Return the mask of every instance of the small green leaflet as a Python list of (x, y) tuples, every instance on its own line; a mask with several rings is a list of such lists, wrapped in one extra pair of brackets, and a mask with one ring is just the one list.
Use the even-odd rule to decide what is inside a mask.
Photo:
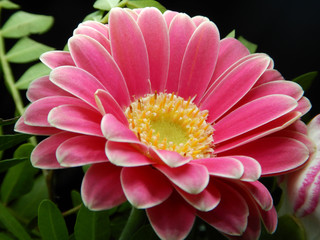
[(256, 52), (258, 45), (251, 42), (245, 39), (244, 37), (240, 36), (239, 35), (238, 40), (248, 48), (251, 54)]
[(6, 57), (9, 62), (16, 63), (25, 63), (33, 61), (38, 59), (42, 53), (53, 50), (55, 49), (35, 41), (27, 37), (25, 37), (21, 39), (7, 52)]
[(155, 7), (159, 9), (162, 13), (167, 10), (166, 9), (166, 8), (158, 2), (153, 0), (129, 0), (126, 5), (127, 7), (132, 9), (137, 8), (151, 7)]
[(0, 8), (9, 9), (19, 9), (20, 7), (19, 5), (14, 3), (7, 0), (2, 0), (4, 1), (0, 1)]
[(120, 0), (98, 0), (94, 3), (93, 7), (96, 9), (104, 10), (109, 11), (112, 9), (110, 8), (116, 7), (118, 5), (119, 1)]
[(31, 135), (21, 134), (15, 134), (11, 135), (4, 135), (0, 136), (0, 150), (3, 150), (8, 149), (25, 141), (31, 137)]
[(45, 32), (50, 29), (50, 28), (53, 24), (53, 17), (44, 15), (34, 14), (22, 11), (17, 11), (19, 12), (14, 13), (5, 23), (2, 28), (1, 33), (5, 38), (19, 38), (30, 35), (31, 34), (40, 34)]
[(43, 240), (68, 240), (68, 232), (65, 221), (60, 211), (56, 205), (52, 202), (49, 200), (43, 200), (40, 205), (38, 211), (38, 224), (41, 235)]
[(316, 71), (312, 71), (314, 72), (309, 72), (304, 74), (297, 77), (292, 80), (293, 81), (297, 83), (302, 87), (304, 91), (307, 91), (311, 86), (313, 82), (318, 75), (318, 72)]
[(0, 163), (0, 173), (6, 171), (10, 168), (24, 161), (29, 160), (28, 158), (13, 158), (11, 159), (1, 160)]

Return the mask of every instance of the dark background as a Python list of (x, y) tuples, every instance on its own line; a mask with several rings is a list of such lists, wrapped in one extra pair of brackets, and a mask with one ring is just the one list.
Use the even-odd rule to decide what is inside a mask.
[[(184, 12), (191, 16), (200, 15), (206, 16), (216, 23), (220, 31), (222, 38), (235, 28), (236, 30), (236, 36), (241, 35), (253, 42), (258, 44), (258, 52), (264, 52), (270, 55), (274, 60), (276, 69), (280, 71), (286, 79), (291, 79), (302, 74), (307, 72), (320, 70), (320, 62), (319, 58), (320, 50), (320, 0), (265, 0), (261, 1), (253, 0), (204, 1), (198, 0), (189, 1), (183, 0), (159, 0), (167, 9)], [(57, 49), (62, 49), (73, 31), (86, 15), (94, 11), (93, 6), (94, 0), (58, 0), (50, 1), (28, 0), (11, 0), (21, 5), (23, 10), (29, 12), (54, 16), (55, 23), (52, 29), (44, 35), (31, 37)], [(320, 112), (320, 106), (318, 94), (320, 90), (320, 81), (319, 75), (312, 88), (306, 94), (314, 105), (309, 115), (313, 116)], [(7, 104), (3, 104), (3, 100), (9, 98), (4, 92), (3, 84), (1, 84), (1, 118), (13, 116), (13, 107), (7, 99)], [(18, 71), (14, 73), (19, 76), (19, 67), (15, 67)]]

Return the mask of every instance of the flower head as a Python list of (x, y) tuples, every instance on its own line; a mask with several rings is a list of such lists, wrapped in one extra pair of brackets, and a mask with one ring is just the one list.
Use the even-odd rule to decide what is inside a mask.
[(260, 218), (270, 233), (276, 229), (277, 218), (270, 192), (257, 180), (262, 176), (273, 176), (299, 168), (309, 157), (308, 141), (292, 124), (311, 108), (309, 102), (304, 96), (301, 87), (293, 82), (285, 81), (279, 72), (273, 69), (273, 61), (266, 54), (251, 54), (240, 42), (233, 38), (220, 39), (218, 30), (214, 23), (201, 16), (191, 18), (186, 14), (169, 11), (162, 14), (155, 8), (132, 10), (116, 8), (111, 10), (108, 26), (91, 20), (80, 24), (68, 42), (70, 52), (55, 51), (44, 54), (40, 59), (52, 69), (50, 75), (34, 81), (26, 92), (31, 104), (16, 125), (16, 131), (49, 136), (38, 145), (32, 153), (31, 160), (36, 167), (53, 169), (91, 164), (83, 179), (82, 188), (82, 199), (90, 209), (98, 210), (111, 208), (127, 200), (137, 208), (146, 209), (147, 215), (156, 233), (163, 239), (183, 239), (189, 232), (197, 215), (227, 236), (241, 236), (245, 239), (255, 239), (260, 235)]

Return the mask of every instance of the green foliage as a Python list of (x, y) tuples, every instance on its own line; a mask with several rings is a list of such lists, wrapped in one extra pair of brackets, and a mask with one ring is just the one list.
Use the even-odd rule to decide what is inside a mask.
[(299, 84), (303, 89), (305, 91), (309, 90), (313, 82), (316, 78), (318, 76), (318, 72), (317, 71), (313, 71), (313, 72), (306, 73), (297, 77), (292, 80), (293, 81)]
[(25, 141), (31, 137), (30, 135), (22, 134), (16, 134), (12, 135), (4, 135), (0, 136), (0, 150), (5, 150), (15, 146)]
[(153, 7), (159, 8), (158, 9), (162, 12), (163, 12), (167, 9), (165, 7), (158, 2), (153, 0), (129, 0), (126, 5), (127, 7), (132, 9), (135, 8)]
[(4, 1), (0, 1), (0, 8), (8, 9), (12, 10), (13, 9), (19, 9), (20, 7), (19, 5), (7, 0), (2, 0)]
[(40, 205), (39, 207), (38, 214), (38, 224), (42, 238), (44, 240), (68, 240), (68, 232), (65, 221), (60, 211), (56, 205), (52, 202), (49, 200), (43, 200)]
[(98, 0), (94, 3), (93, 7), (97, 9), (108, 11), (112, 10), (110, 9), (117, 6), (120, 1), (121, 0)]
[(248, 48), (250, 53), (255, 53), (257, 49), (258, 45), (251, 42), (246, 39), (242, 36), (240, 36), (239, 35), (238, 40), (242, 43)]

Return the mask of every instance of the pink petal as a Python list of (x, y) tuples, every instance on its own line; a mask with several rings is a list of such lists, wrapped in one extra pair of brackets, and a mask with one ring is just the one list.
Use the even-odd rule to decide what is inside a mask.
[(256, 82), (255, 86), (258, 86), (264, 83), (271, 82), (271, 81), (284, 80), (283, 75), (282, 77), (281, 73), (276, 70), (272, 69), (267, 69), (261, 76), (257, 82)]
[(250, 54), (248, 50), (242, 43), (237, 40), (233, 38), (225, 38), (220, 41), (220, 46), (218, 56), (218, 58), (214, 72), (209, 84), (210, 85), (215, 82), (216, 79), (233, 64), (239, 60), (240, 59)]
[(79, 133), (96, 136), (103, 136), (100, 127), (101, 118), (101, 114), (98, 112), (82, 106), (72, 105), (62, 105), (51, 110), (48, 116), (48, 121), (50, 125), (62, 130)]
[(122, 73), (125, 79), (131, 96), (140, 97), (144, 95), (150, 91), (150, 88), (148, 80), (150, 79), (148, 57), (146, 45), (142, 34), (135, 20), (124, 10), (119, 8), (115, 8), (110, 13), (109, 19), (110, 35), (112, 54)]
[(45, 53), (40, 56), (40, 60), (46, 65), (52, 69), (56, 68), (60, 66), (75, 66), (75, 64), (69, 52), (63, 51), (51, 51)]
[(177, 14), (179, 14), (179, 13), (175, 11), (168, 10), (164, 12), (163, 16), (166, 22), (168, 28), (169, 28), (172, 21)]
[(70, 133), (63, 132), (51, 136), (42, 141), (36, 146), (31, 155), (30, 159), (33, 166), (38, 168), (47, 169), (57, 169), (62, 168), (62, 167), (57, 160), (56, 155), (56, 151), (60, 144), (73, 137), (77, 135)]
[(84, 203), (89, 209), (94, 210), (103, 210), (112, 208), (122, 203), (126, 200), (125, 196), (123, 192), (120, 180), (120, 173), (122, 168), (113, 165), (109, 163), (101, 163), (99, 164), (93, 164), (87, 171), (85, 175), (82, 183), (81, 192), (82, 199)]
[(261, 217), (265, 227), (268, 233), (272, 234), (273, 233), (274, 233), (277, 227), (278, 219), (277, 212), (274, 206), (268, 211), (266, 211), (260, 210)]
[(209, 181), (209, 176), (207, 168), (203, 166), (196, 164), (189, 163), (179, 167), (173, 168), (163, 165), (154, 165), (157, 169), (165, 175), (171, 181), (180, 188), (186, 192), (192, 194), (197, 194), (203, 191), (206, 187)]
[(147, 208), (147, 215), (153, 228), (157, 234), (161, 239), (170, 239), (181, 240), (185, 238), (191, 230), (195, 219), (195, 212), (194, 208), (190, 207), (183, 199), (176, 194), (172, 194), (171, 197), (161, 204), (156, 206), (152, 208)]
[(262, 97), (246, 104), (240, 107), (229, 114), (216, 123), (214, 127), (216, 131), (214, 135), (215, 143), (219, 143), (247, 132), (258, 127), (263, 125), (271, 121), (276, 119), (294, 109), (297, 105), (296, 100), (288, 96), (284, 95), (271, 95), (269, 96)]
[(109, 39), (109, 33), (108, 26), (96, 21), (89, 21), (91, 20), (83, 22), (82, 23), (78, 25), (81, 27), (82, 26), (87, 26), (92, 28), (98, 31), (102, 34), (108, 39)]
[(101, 122), (101, 127), (103, 134), (109, 141), (118, 142), (124, 142), (140, 144), (140, 142), (134, 133), (125, 125), (116, 118), (116, 117), (111, 114), (105, 114)]
[(110, 41), (100, 32), (94, 28), (87, 26), (80, 25), (74, 32), (74, 35), (77, 35), (82, 34), (87, 36), (95, 40), (101, 44), (110, 54), (111, 52)]
[(150, 69), (150, 75), (151, 87), (153, 91), (163, 92), (166, 84), (168, 74), (169, 62), (169, 40), (168, 29), (165, 21), (161, 13), (158, 9), (154, 8), (146, 8), (140, 12), (137, 22), (140, 28), (144, 38), (147, 49)]
[[(150, 158), (144, 155), (141, 151), (142, 149), (137, 146), (132, 145), (127, 143), (117, 142), (108, 141), (105, 148), (105, 151), (109, 161), (118, 166), (131, 167), (149, 165), (153, 163), (154, 163)], [(147, 152), (146, 148), (144, 152)]]
[(24, 123), (24, 118), (22, 115), (16, 123), (14, 129), (17, 132), (26, 133), (24, 134), (41, 135), (52, 135), (61, 132), (59, 129), (51, 127), (45, 127), (31, 126)]
[(30, 84), (27, 93), (27, 98), (32, 102), (45, 97), (56, 96), (72, 96), (71, 94), (52, 83), (49, 79), (49, 76), (45, 76), (38, 79), (37, 79)]
[(105, 89), (103, 85), (89, 73), (79, 68), (68, 66), (60, 67), (53, 70), (50, 75), (50, 79), (53, 83), (77, 97), (88, 103), (92, 107), (97, 109), (94, 97), (94, 93), (99, 89)]
[[(257, 57), (251, 58), (237, 66), (236, 68), (227, 75), (225, 77), (207, 96), (201, 104), (201, 110), (207, 109), (210, 113), (208, 117), (208, 122), (212, 122), (216, 120), (227, 111), (234, 105), (246, 94), (261, 75), (264, 72), (270, 61), (270, 58), (263, 55), (258, 55)], [(236, 88), (233, 86), (237, 86)]]
[(160, 163), (164, 163), (170, 167), (178, 167), (183, 165), (191, 161), (193, 159), (189, 157), (184, 157), (178, 153), (173, 151), (162, 150), (158, 150), (153, 148), (150, 148), (149, 150), (152, 157)]
[(226, 234), (239, 236), (244, 232), (247, 226), (247, 219), (249, 215), (249, 211), (248, 206), (244, 198), (236, 190), (225, 183), (222, 183), (215, 178), (216, 184), (219, 184), (219, 190), (221, 194), (221, 199), (219, 205), (211, 211), (207, 212), (202, 212), (198, 211), (197, 215), (209, 224), (216, 228), (218, 230)]
[(215, 186), (214, 180), (210, 181), (208, 185), (201, 193), (197, 194), (191, 194), (184, 191), (178, 188), (176, 188), (176, 189), (181, 196), (190, 204), (195, 208), (200, 211), (204, 211), (205, 212), (210, 211), (213, 209), (220, 203), (221, 195), (219, 191)]
[(76, 35), (69, 40), (69, 47), (72, 55), (75, 61), (77, 66), (85, 70), (93, 75), (100, 83), (103, 87), (96, 88), (96, 90), (101, 89), (107, 89), (110, 94), (118, 101), (120, 106), (129, 106), (129, 93), (125, 81), (121, 72), (119, 68), (112, 57), (101, 44), (95, 40), (87, 36), (83, 35)]
[(211, 21), (206, 17), (200, 16), (195, 16), (191, 18), (193, 19), (192, 20), (197, 27), (202, 23), (207, 21)]
[(51, 126), (47, 120), (49, 112), (54, 108), (61, 105), (68, 104), (72, 104), (86, 107), (86, 105), (84, 102), (79, 99), (73, 97), (61, 96), (51, 96), (53, 97), (48, 97), (42, 98), (32, 103), (26, 110), (24, 115), (25, 121), (25, 123), (32, 126), (49, 127)]
[(260, 163), (262, 170), (262, 176), (274, 175), (289, 171), (299, 167), (307, 160), (309, 156), (309, 152), (307, 147), (299, 141), (292, 139), (284, 137), (264, 137), (239, 147), (223, 153), (223, 154), (228, 156), (233, 155), (242, 155), (252, 157)]
[(262, 172), (260, 164), (255, 159), (245, 156), (229, 156), (232, 158), (236, 159), (242, 163), (244, 170), (243, 174), (240, 179), (243, 181), (255, 181), (259, 179), (261, 175), (261, 171)]
[(206, 21), (199, 26), (194, 32), (189, 41), (183, 58), (180, 75), (179, 82), (178, 91), (180, 96), (186, 99), (196, 96), (195, 103), (197, 104), (205, 91), (208, 85), (214, 70), (218, 55), (219, 49), (219, 32), (216, 26), (211, 21)]
[(153, 168), (148, 166), (138, 167), (123, 168), (121, 175), (121, 181), (124, 192), (127, 198), (132, 205), (137, 208), (148, 208), (153, 207), (162, 203), (167, 199), (168, 199), (172, 192), (172, 186), (168, 180), (158, 171)]
[(264, 211), (269, 211), (273, 206), (273, 200), (271, 195), (268, 190), (263, 184), (258, 181), (254, 181), (256, 182), (244, 182), (242, 183), (244, 186), (246, 190), (250, 192), (250, 194)]
[(303, 97), (298, 101), (298, 105), (296, 109), (294, 110), (301, 112), (302, 115), (306, 114), (311, 108), (311, 104), (309, 100), (305, 97)]
[(244, 170), (243, 166), (239, 160), (229, 157), (215, 157), (217, 158), (197, 159), (191, 162), (198, 164), (199, 164), (207, 168), (208, 171), (210, 175), (222, 177), (227, 178), (239, 179), (243, 176)]
[(60, 145), (57, 150), (56, 155), (57, 159), (61, 166), (70, 167), (80, 166), (90, 164), (103, 162), (107, 162), (108, 160), (105, 154), (105, 148), (106, 140), (103, 138), (91, 136), (78, 136), (71, 138)]
[(96, 91), (95, 96), (96, 103), (102, 115), (109, 113), (115, 116), (118, 120), (122, 122), (123, 124), (128, 125), (128, 122), (126, 117), (122, 109), (116, 100), (112, 97), (110, 93), (101, 89), (100, 89)]
[(185, 14), (179, 13), (172, 19), (169, 30), (170, 50), (170, 56), (169, 71), (166, 88), (168, 92), (177, 92), (181, 66), (188, 42), (196, 28), (195, 24), (192, 21), (190, 17)]

